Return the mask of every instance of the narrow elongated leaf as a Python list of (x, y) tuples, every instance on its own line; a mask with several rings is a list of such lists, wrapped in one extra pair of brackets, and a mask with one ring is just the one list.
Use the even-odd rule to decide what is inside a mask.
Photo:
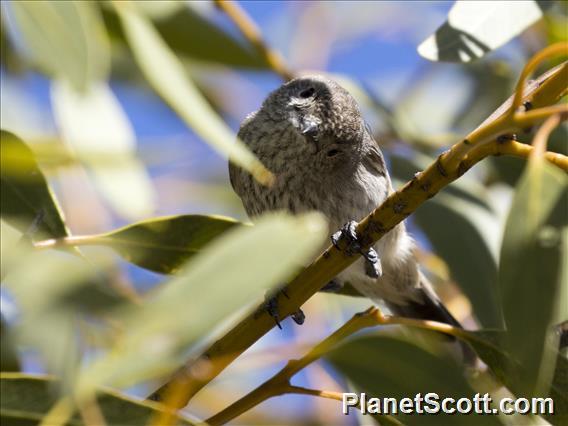
[[(327, 354), (326, 358), (360, 390), (367, 393), (368, 397), (391, 398), (411, 398), (420, 393), (423, 397), (429, 393), (436, 393), (441, 398), (451, 397), (457, 399), (464, 397), (472, 398), (476, 393), (467, 382), (460, 367), (449, 360), (438, 357), (427, 351), (412, 344), (388, 335), (375, 334), (354, 339)], [(488, 424), (500, 424), (494, 417), (470, 415), (445, 415), (441, 412), (436, 415), (425, 415), (423, 410), (421, 414), (407, 415), (399, 414), (394, 417), (408, 425), (421, 424), (469, 424), (473, 425)]]
[(523, 366), (525, 373), (522, 377), (525, 395), (539, 394), (547, 389), (554, 369), (554, 359), (546, 345), (553, 320), (564, 301), (560, 299), (561, 287), (568, 284), (561, 282), (561, 269), (562, 259), (568, 255), (562, 252), (562, 229), (568, 225), (568, 176), (540, 158), (533, 158), (529, 163), (517, 187), (507, 222), (502, 246), (499, 279), (504, 305), (504, 314), (508, 332), (505, 337), (504, 342), (507, 351), (515, 355)]
[[(267, 64), (263, 57), (234, 38), (217, 25), (211, 22), (208, 18), (198, 11), (194, 4), (175, 2), (168, 4), (166, 10), (161, 5), (157, 3), (145, 2), (137, 5), (145, 14), (151, 18), (160, 34), (171, 49), (178, 55), (182, 55), (192, 59), (223, 64), (233, 67), (256, 69), (268, 69)], [(125, 36), (114, 9), (110, 7), (104, 7), (103, 14), (106, 25), (112, 37), (124, 40)], [(149, 7), (155, 9), (150, 12)]]
[(52, 77), (65, 78), (78, 90), (83, 91), (91, 81), (105, 79), (108, 72), (110, 62), (109, 45), (99, 12), (94, 3), (81, 1), (53, 1), (31, 2), (10, 2), (18, 32), (15, 38), (19, 41), (23, 40), (26, 51), (34, 63), (41, 68)]
[(136, 223), (105, 234), (83, 237), (76, 237), (77, 242), (81, 244), (103, 245), (111, 247), (127, 260), (143, 268), (157, 272), (170, 274), (178, 271), (179, 267), (193, 256), (203, 250), (204, 246), (239, 224), (235, 219), (217, 216), (189, 215), (175, 216), (156, 218)]
[(166, 44), (148, 19), (138, 12), (133, 5), (122, 3), (115, 3), (127, 39), (137, 62), (149, 83), (154, 89), (183, 120), (200, 136), (215, 149), (221, 153), (230, 157), (232, 161), (249, 171), (261, 182), (268, 183), (271, 175), (242, 142), (235, 142), (236, 137), (229, 128), (211, 107), (184, 70), (179, 60)]
[[(0, 416), (3, 425), (37, 425), (57, 401), (58, 395), (54, 392), (54, 379), (46, 376), (16, 373), (1, 373), (0, 378), (0, 388), (2, 395), (0, 406)], [(160, 408), (157, 404), (146, 401), (138, 401), (119, 393), (106, 390), (99, 390), (97, 397), (97, 402), (108, 425), (140, 425), (147, 424), (149, 420), (159, 412)], [(79, 414), (75, 414), (67, 424), (72, 425), (83, 425)], [(176, 424), (187, 425), (193, 423), (178, 415)]]
[[(144, 165), (136, 156), (136, 137), (129, 120), (108, 84), (100, 82), (90, 84), (83, 93), (77, 91), (65, 81), (54, 81), (51, 86), (51, 100), (55, 118), (63, 139), (67, 146), (88, 168), (99, 191), (119, 215), (132, 220), (147, 217), (152, 214), (155, 208), (155, 195), (153, 185)], [(103, 154), (112, 159), (103, 163), (98, 159)]]
[[(483, 362), (489, 366), (499, 380), (515, 395), (523, 396), (525, 387), (522, 380), (526, 375), (525, 369), (518, 360), (515, 354), (511, 354), (504, 351), (501, 343), (505, 337), (505, 331), (484, 330), (475, 332), (468, 331), (463, 333), (462, 338), (472, 346)], [(553, 425), (565, 425), (568, 420), (568, 359), (553, 347), (548, 348), (555, 359), (551, 362), (556, 365), (549, 391), (537, 396), (542, 397), (551, 397), (554, 402), (554, 415), (547, 414), (543, 416)]]
[(127, 309), (116, 314), (124, 323), (125, 335), (112, 352), (93, 365), (84, 375), (82, 385), (87, 386), (110, 382), (119, 385), (123, 385), (170, 372), (181, 363), (188, 345), (209, 334), (212, 328), (217, 327), (231, 315), (259, 300), (263, 291), (286, 281), (303, 264), (307, 263), (321, 246), (326, 234), (326, 224), (321, 215), (314, 213), (296, 217), (280, 215), (269, 216), (259, 220), (254, 227), (239, 227), (207, 246), (203, 252), (193, 258), (172, 281), (160, 287), (145, 305), (134, 309)]
[(448, 20), (432, 35), (419, 45), (418, 52), (425, 58), (434, 61), (468, 62), (480, 58), (489, 52), (501, 46), (523, 31), (542, 17), (542, 10), (550, 5), (551, 1), (505, 1), (477, 2), (458, 0), (453, 6), (448, 15)]
[(68, 231), (65, 225), (62, 213), (53, 194), (50, 189), (48, 184), (37, 164), (33, 153), (21, 139), (9, 132), (2, 130), (1, 134), (0, 179), (1, 215), (4, 220), (23, 232), (27, 232), (39, 214), (42, 220), (37, 221), (39, 233), (45, 236), (60, 237), (68, 235)]

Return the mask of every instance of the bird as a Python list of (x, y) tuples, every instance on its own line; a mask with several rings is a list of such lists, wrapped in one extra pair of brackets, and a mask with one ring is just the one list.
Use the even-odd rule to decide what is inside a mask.
[[(295, 214), (318, 210), (328, 219), (331, 240), (338, 246), (341, 239), (345, 239), (352, 252), (362, 251), (363, 256), (343, 271), (326, 288), (335, 289), (349, 285), (373, 301), (387, 306), (392, 314), (416, 319), (433, 320), (461, 328), (461, 324), (445, 307), (420, 269), (414, 253), (415, 242), (406, 229), (405, 223), (401, 222), (368, 250), (360, 250), (356, 228), (357, 223), (383, 202), (394, 191), (383, 154), (364, 119), (356, 101), (348, 91), (335, 81), (323, 75), (303, 75), (285, 83), (269, 94), (258, 110), (248, 115), (242, 123), (237, 136), (276, 177), (270, 186), (260, 184), (246, 171), (229, 160), (229, 176), (232, 187), (242, 201), (245, 210), (252, 220), (267, 212), (284, 211)], [(269, 312), (279, 322), (277, 308), (269, 305)], [(299, 310), (293, 318), (298, 324), (304, 321)]]

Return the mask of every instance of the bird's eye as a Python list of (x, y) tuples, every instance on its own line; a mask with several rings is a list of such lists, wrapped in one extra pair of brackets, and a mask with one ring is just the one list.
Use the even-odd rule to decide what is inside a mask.
[(315, 93), (315, 89), (312, 87), (310, 87), (300, 92), (299, 95), (301, 98), (306, 99), (312, 97)]

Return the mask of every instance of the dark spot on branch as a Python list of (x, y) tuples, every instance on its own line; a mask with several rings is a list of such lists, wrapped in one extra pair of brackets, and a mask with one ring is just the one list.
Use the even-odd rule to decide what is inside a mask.
[(441, 156), (437, 158), (436, 165), (438, 171), (443, 177), (447, 177), (448, 175), (445, 169), (441, 163)]
[(464, 173), (468, 171), (471, 166), (466, 160), (463, 161), (459, 163), (457, 172), (458, 176), (462, 176)]
[(522, 102), (524, 103), (522, 104), (525, 109), (525, 112), (531, 110), (533, 107), (532, 103), (529, 101), (524, 101), (526, 102)]
[(428, 181), (426, 182), (424, 182), (420, 187), (420, 189), (426, 192), (428, 192), (429, 191), (431, 187), (431, 183)]
[(397, 202), (399, 203), (395, 203), (393, 207), (393, 211), (397, 214), (399, 214), (403, 211), (406, 206), (406, 204), (402, 202)]
[(465, 145), (471, 145), (471, 143), (468, 139), (464, 139), (463, 142)]
[(330, 257), (330, 253), (327, 249), (325, 252), (324, 250), (323, 257), (324, 259), (328, 259)]
[(497, 142), (501, 144), (505, 143), (509, 141), (517, 141), (517, 135), (515, 134), (503, 134), (505, 135), (501, 135), (497, 138)]

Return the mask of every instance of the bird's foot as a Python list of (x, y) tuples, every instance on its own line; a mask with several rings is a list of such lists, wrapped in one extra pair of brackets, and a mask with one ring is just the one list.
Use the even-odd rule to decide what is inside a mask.
[[(331, 236), (331, 240), (334, 246), (341, 250), (344, 250), (349, 257), (359, 253), (365, 258), (365, 269), (366, 275), (372, 278), (379, 278), (382, 274), (382, 268), (379, 256), (374, 248), (370, 247), (364, 249), (356, 232), (357, 222), (353, 221), (349, 221), (338, 231)], [(345, 248), (341, 249), (343, 244)]]
[[(281, 289), (274, 294), (266, 296), (264, 306), (257, 312), (257, 316), (261, 314), (265, 311), (273, 318), (277, 326), (282, 330), (281, 320), (278, 305), (278, 297), (282, 295), (289, 299), (289, 297), (285, 290)], [(290, 315), (294, 322), (300, 325), (304, 323), (305, 319), (305, 315), (301, 309), (297, 309), (299, 310)]]

